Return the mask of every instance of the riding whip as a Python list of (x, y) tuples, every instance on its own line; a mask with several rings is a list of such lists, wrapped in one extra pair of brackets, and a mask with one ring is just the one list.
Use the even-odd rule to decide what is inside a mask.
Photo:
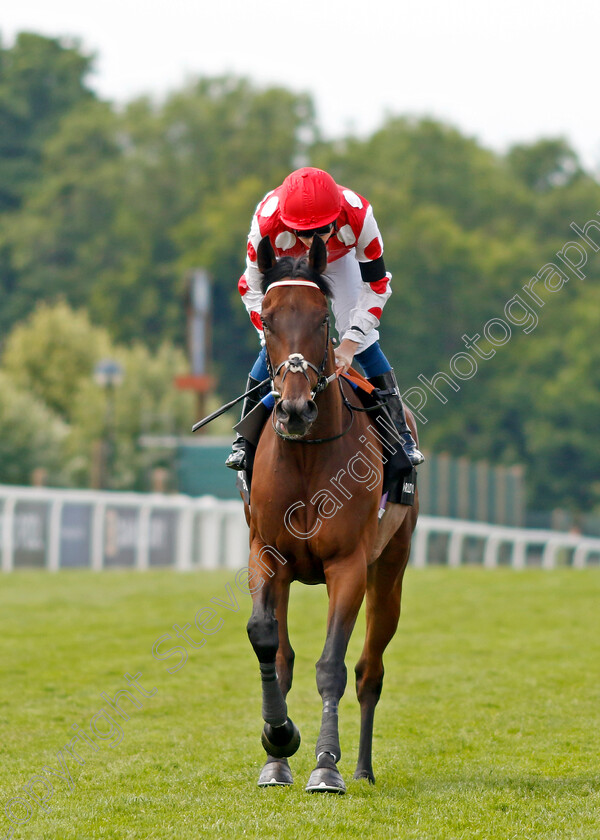
[(242, 400), (247, 396), (271, 381), (268, 377), (247, 391), (230, 402), (224, 405), (206, 417), (194, 424), (192, 428), (192, 432), (196, 431), (218, 417), (226, 412)]

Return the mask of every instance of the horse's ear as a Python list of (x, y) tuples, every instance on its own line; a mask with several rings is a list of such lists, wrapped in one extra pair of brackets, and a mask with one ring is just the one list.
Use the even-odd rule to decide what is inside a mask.
[(269, 269), (275, 266), (276, 262), (276, 257), (269, 236), (264, 236), (260, 242), (257, 251), (257, 262), (260, 273), (264, 275)]
[(326, 246), (320, 236), (314, 235), (309, 253), (308, 260), (309, 265), (317, 274), (321, 275), (325, 272), (327, 265), (327, 251)]

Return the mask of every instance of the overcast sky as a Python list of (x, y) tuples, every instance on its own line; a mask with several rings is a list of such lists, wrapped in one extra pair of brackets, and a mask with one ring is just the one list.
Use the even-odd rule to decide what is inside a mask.
[(278, 83), (293, 90), (310, 92), (317, 106), (320, 125), (328, 136), (369, 133), (381, 124), (386, 114), (428, 114), (450, 122), (486, 145), (502, 150), (511, 142), (530, 141), (541, 136), (565, 135), (590, 167), (600, 165), (600, 117), (598, 113), (600, 17), (600, 0), (456, 0), (452, 3), (447, 0), (297, 0), (144, 0), (4, 0), (0, 12), (0, 30), (4, 46), (10, 46), (17, 32), (27, 30), (51, 36), (65, 35), (79, 37), (85, 50), (97, 53), (96, 73), (91, 82), (101, 96), (120, 103), (145, 92), (159, 96), (182, 85), (190, 77), (228, 72), (245, 75), (259, 83)]

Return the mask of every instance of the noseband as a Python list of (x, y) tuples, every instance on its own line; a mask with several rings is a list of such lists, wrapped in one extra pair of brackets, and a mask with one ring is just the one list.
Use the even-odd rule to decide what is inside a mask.
[[(266, 354), (267, 369), (270, 377), (274, 395), (274, 381), (283, 369), (282, 380), (283, 384), (288, 373), (302, 373), (310, 384), (310, 379), (307, 371), (309, 367), (317, 376), (316, 385), (311, 390), (311, 399), (313, 399), (326, 388), (335, 377), (335, 373), (330, 377), (325, 377), (324, 372), (327, 362), (330, 337), (330, 319), (328, 314), (326, 318), (327, 332), (323, 357), (319, 367), (304, 358), (302, 353), (291, 353), (274, 371), (267, 347)], [(267, 287), (265, 295), (274, 287), (285, 286), (307, 286), (319, 289), (318, 285), (312, 281), (288, 279), (274, 282)]]

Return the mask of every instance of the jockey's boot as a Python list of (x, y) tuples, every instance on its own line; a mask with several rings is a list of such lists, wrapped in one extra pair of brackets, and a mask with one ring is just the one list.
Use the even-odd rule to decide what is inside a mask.
[[(230, 468), (237, 471), (244, 470), (246, 466), (245, 459), (245, 448), (246, 442), (244, 438), (238, 433), (232, 445), (232, 451), (225, 461), (225, 465)], [(257, 389), (244, 399), (241, 417), (242, 420), (260, 401), (262, 389)], [(260, 380), (256, 380), (252, 376), (248, 376), (246, 387), (246, 391), (260, 384)]]
[(389, 372), (367, 379), (376, 388), (384, 400), (401, 441), (404, 452), (413, 466), (417, 466), (425, 461), (425, 457), (419, 450), (406, 421), (406, 417), (394, 371), (390, 368)]

